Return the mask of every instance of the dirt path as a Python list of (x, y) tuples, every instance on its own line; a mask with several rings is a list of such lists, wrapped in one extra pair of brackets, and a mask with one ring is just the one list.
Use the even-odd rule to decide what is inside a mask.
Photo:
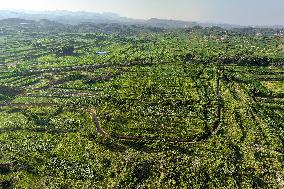
[[(90, 116), (96, 128), (97, 133), (103, 136), (114, 139), (118, 140), (135, 141), (158, 141), (170, 143), (183, 143), (194, 144), (199, 142), (203, 142), (207, 140), (211, 137), (214, 135), (208, 135), (206, 138), (193, 140), (194, 139), (176, 138), (166, 138), (166, 139), (155, 137), (150, 138), (137, 136), (119, 135), (112, 135), (110, 134), (102, 128), (99, 122), (95, 109), (89, 109), (85, 111), (90, 112)], [(53, 103), (34, 103), (30, 104), (18, 103), (8, 103), (4, 104), (0, 104), (0, 108), (7, 107), (39, 107), (54, 106), (58, 106), (61, 104)], [(71, 108), (74, 105), (70, 105)]]
[[(89, 109), (85, 111), (90, 112), (90, 116), (96, 128), (97, 133), (103, 136), (118, 140), (137, 141), (158, 141), (170, 143), (183, 143), (194, 144), (199, 142), (203, 142), (207, 140), (213, 136), (214, 135), (209, 135), (205, 138), (193, 140), (194, 139), (176, 138), (166, 138), (166, 139), (155, 137), (150, 138), (137, 136), (119, 135), (112, 135), (110, 134), (102, 128), (97, 117), (95, 109)], [(54, 106), (58, 106), (61, 104), (53, 103), (34, 103), (30, 104), (18, 103), (8, 103), (4, 104), (0, 104), (0, 108), (7, 107), (39, 107)], [(74, 105), (70, 105), (71, 108)]]
[(96, 111), (94, 109), (90, 109), (92, 110), (89, 110), (93, 123), (95, 124), (97, 133), (98, 133), (105, 136), (109, 136), (109, 134), (102, 129), (99, 123), (98, 119), (96, 115)]
[(89, 110), (92, 120), (96, 127), (97, 133), (104, 136), (114, 139), (124, 140), (133, 141), (162, 141), (172, 143), (196, 143), (201, 141), (194, 141), (191, 139), (172, 138), (170, 139), (163, 139), (155, 137), (151, 138), (141, 137), (136, 136), (118, 135), (110, 135), (109, 133), (102, 129), (96, 114), (96, 111), (93, 109)]

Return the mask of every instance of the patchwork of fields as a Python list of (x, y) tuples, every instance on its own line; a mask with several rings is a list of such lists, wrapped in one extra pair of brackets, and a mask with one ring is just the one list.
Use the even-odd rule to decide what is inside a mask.
[(15, 186), (19, 188), (203, 188), (258, 188), (284, 188), (283, 156), (284, 152), (284, 84), (283, 52), (277, 48), (284, 40), (273, 37), (232, 36), (222, 41), (218, 37), (210, 38), (199, 31), (144, 34), (126, 37), (122, 35), (111, 34), (61, 33), (57, 34), (36, 32), (22, 32), (7, 31), (0, 34), (1, 45), (0, 50), (0, 185), (4, 188)]

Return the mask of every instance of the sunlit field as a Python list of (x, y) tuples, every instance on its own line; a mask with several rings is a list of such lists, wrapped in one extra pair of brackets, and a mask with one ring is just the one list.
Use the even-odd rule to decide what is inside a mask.
[(107, 27), (101, 25), (95, 31), (84, 26), (71, 27), (62, 24), (20, 25), (2, 22), (0, 33), (0, 188), (245, 188), (283, 188), (284, 120), (284, 66), (283, 36), (277, 34), (278, 30), (255, 29), (251, 28), (244, 29), (226, 30), (218, 27), (168, 30), (146, 27), (142, 27), (126, 26)]

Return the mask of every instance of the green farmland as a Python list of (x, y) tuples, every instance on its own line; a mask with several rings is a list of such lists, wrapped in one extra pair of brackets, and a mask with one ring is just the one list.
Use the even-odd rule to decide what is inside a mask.
[(245, 30), (227, 30), (219, 28), (198, 28), (175, 30), (134, 32), (130, 34), (123, 32), (101, 32), (73, 31), (63, 26), (53, 33), (52, 28), (42, 31), (35, 26), (19, 28), (5, 24), (0, 31), (0, 188), (176, 188), (284, 188), (284, 64), (283, 37), (262, 31), (261, 35)]

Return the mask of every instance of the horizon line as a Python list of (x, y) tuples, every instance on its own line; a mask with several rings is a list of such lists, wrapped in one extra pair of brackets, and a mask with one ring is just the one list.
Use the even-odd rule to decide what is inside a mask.
[(115, 12), (105, 11), (101, 11), (81, 10), (70, 10), (62, 9), (36, 10), (22, 9), (4, 8), (0, 8), (0, 11), (23, 12), (21, 13), (32, 14), (32, 12), (37, 13), (57, 12), (56, 11), (61, 12), (82, 13), (101, 14), (114, 14), (122, 18), (124, 18), (136, 20), (144, 20), (146, 21), (151, 19), (155, 19), (171, 21), (191, 22), (194, 22), (202, 24), (207, 24), (226, 25), (236, 26), (245, 27), (284, 27), (284, 24), (244, 24), (228, 23), (220, 21), (204, 21), (198, 20), (192, 21), (194, 20), (189, 20), (170, 18), (149, 17), (145, 18), (135, 18), (131, 17), (123, 16), (119, 13)]

